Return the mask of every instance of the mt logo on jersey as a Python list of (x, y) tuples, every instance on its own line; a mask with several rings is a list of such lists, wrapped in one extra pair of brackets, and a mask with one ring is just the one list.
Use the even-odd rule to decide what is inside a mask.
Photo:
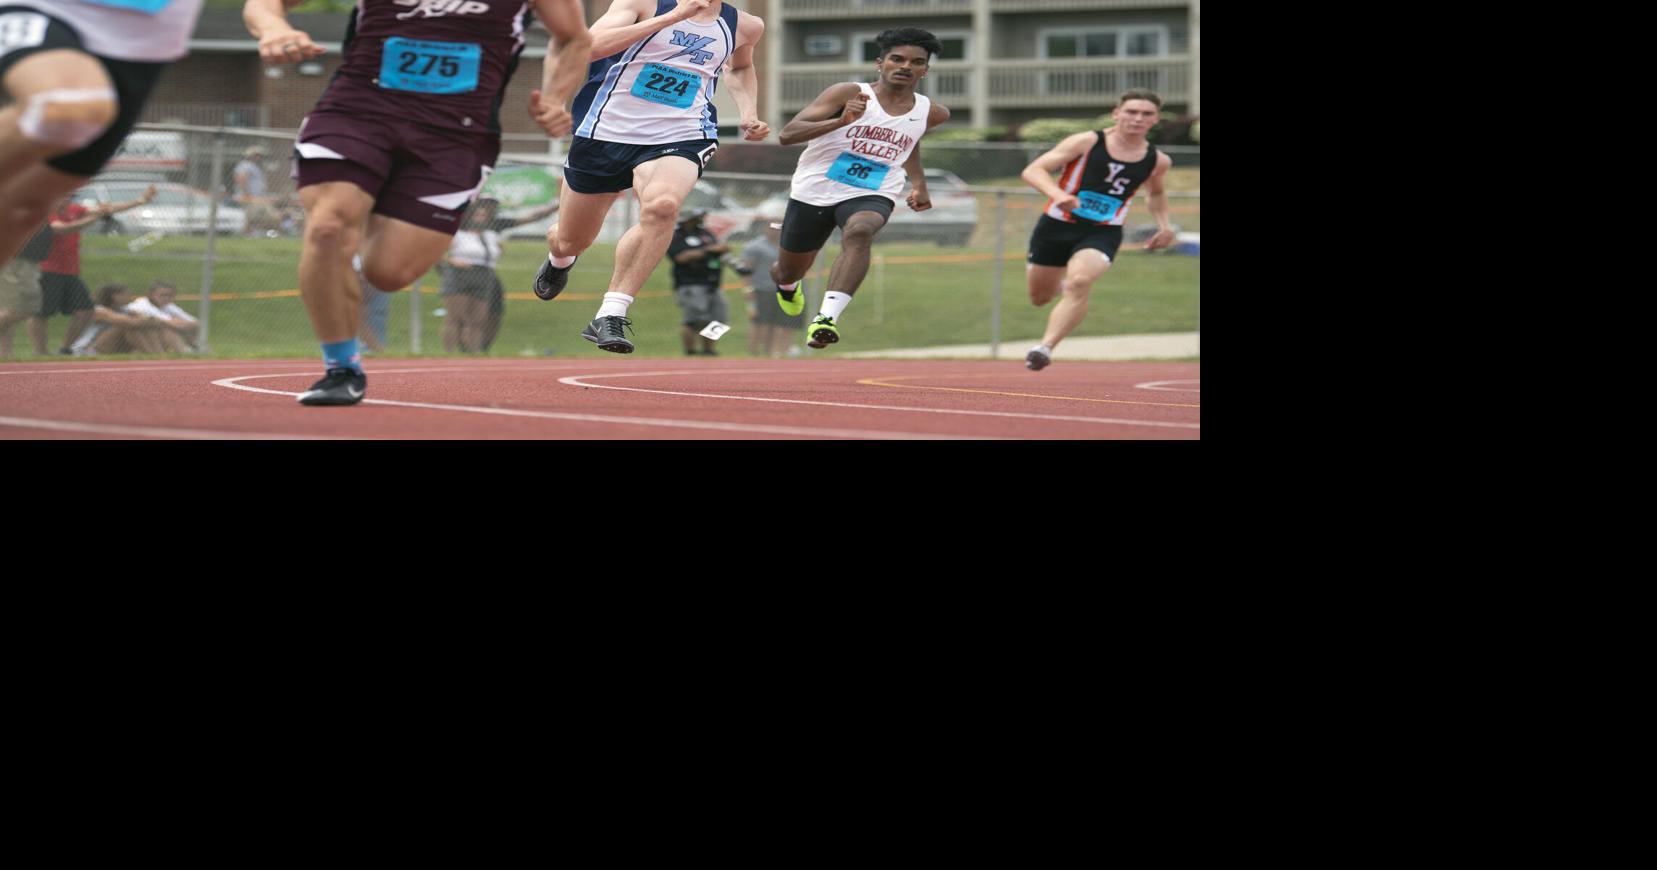
[(689, 54), (694, 64), (703, 65), (713, 57), (713, 53), (701, 50), (706, 46), (714, 42), (716, 38), (711, 36), (706, 37), (691, 35), (675, 30), (672, 36), (671, 45), (683, 47), (681, 51), (667, 58), (667, 60)]

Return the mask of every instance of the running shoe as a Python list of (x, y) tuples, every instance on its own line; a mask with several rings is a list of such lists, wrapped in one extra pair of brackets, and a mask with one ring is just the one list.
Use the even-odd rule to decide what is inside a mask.
[(352, 405), (361, 401), (366, 391), (366, 378), (364, 373), (354, 368), (329, 368), (324, 377), (312, 385), (309, 390), (297, 397), (300, 404), (316, 406), (335, 405)]
[(1027, 368), (1033, 371), (1038, 371), (1049, 365), (1052, 362), (1050, 353), (1047, 349), (1041, 346), (1037, 346), (1029, 351), (1026, 357), (1026, 362)]
[(789, 316), (797, 316), (803, 313), (805, 302), (805, 291), (803, 279), (792, 290), (792, 302), (780, 288), (777, 292), (777, 301), (782, 311)]
[(839, 341), (839, 334), (837, 326), (833, 318), (819, 314), (807, 328), (809, 339), (806, 346), (813, 348), (822, 348)]
[(552, 265), (551, 260), (545, 260), (542, 265), (536, 277), (533, 288), (537, 297), (548, 302), (557, 297), (566, 286), (570, 270), (574, 268), (574, 262), (568, 267), (561, 269)]
[(635, 345), (626, 338), (623, 332), (624, 327), (630, 328), (632, 324), (630, 320), (621, 316), (608, 316), (593, 319), (580, 335), (587, 340), (595, 343), (600, 349), (616, 353), (632, 353)]

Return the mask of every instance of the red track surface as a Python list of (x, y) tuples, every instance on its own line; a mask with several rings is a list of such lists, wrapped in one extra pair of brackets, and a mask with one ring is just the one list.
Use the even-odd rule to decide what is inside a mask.
[(650, 359), (597, 355), (591, 359), (370, 359), (368, 399), (353, 408), (307, 408), (293, 398), (321, 375), (317, 361), (113, 360), (0, 364), (0, 439), (89, 438), (659, 439), (727, 438), (890, 438), (1199, 439), (1200, 363), (1059, 362), (1037, 374), (1009, 361)]

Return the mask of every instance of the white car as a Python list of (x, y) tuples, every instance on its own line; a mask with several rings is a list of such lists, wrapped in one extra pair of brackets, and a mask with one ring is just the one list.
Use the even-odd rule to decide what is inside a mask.
[[(158, 193), (151, 202), (114, 215), (105, 222), (104, 231), (127, 235), (140, 235), (151, 232), (166, 234), (206, 234), (211, 197), (207, 192), (176, 183), (154, 183)], [(76, 201), (88, 206), (116, 204), (132, 201), (141, 197), (151, 182), (95, 180), (75, 194)], [(216, 218), (217, 232), (221, 235), (241, 235), (246, 228), (247, 218), (244, 209), (220, 203)]]

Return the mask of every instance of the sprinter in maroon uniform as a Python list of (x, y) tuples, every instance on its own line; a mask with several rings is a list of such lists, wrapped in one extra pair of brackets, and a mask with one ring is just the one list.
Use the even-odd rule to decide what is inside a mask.
[[(578, 0), (361, 0), (352, 14), (343, 49), (344, 61), (323, 97), (302, 123), (296, 149), (298, 181), (307, 219), (299, 273), (301, 293), (323, 349), (326, 374), (298, 399), (308, 405), (356, 404), (366, 388), (356, 342), (363, 291), (350, 262), (360, 249), (363, 279), (374, 288), (392, 291), (408, 286), (444, 255), (466, 209), (491, 172), (500, 148), (499, 110), (506, 86), (515, 68), (532, 10), (557, 40), (557, 62), (547, 57), (542, 89), (532, 93), (529, 111), (551, 137), (568, 135), (572, 126), (567, 104), (582, 80), (590, 41)], [(304, 0), (246, 0), (243, 17), (268, 63), (298, 62), (318, 56), (324, 51), (287, 21), (286, 10)]]

